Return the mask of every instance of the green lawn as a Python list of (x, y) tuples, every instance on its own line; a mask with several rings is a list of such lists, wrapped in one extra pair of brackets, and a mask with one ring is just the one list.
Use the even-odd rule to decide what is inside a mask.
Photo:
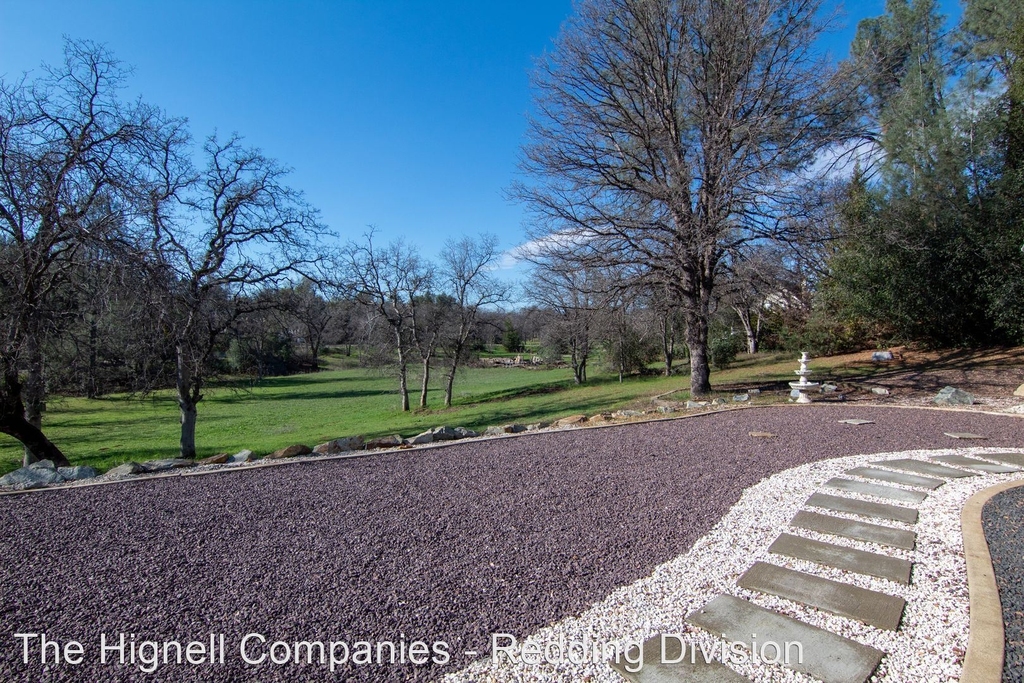
[[(343, 436), (359, 434), (370, 437), (393, 433), (409, 436), (438, 425), (463, 426), (481, 430), (491, 425), (515, 421), (529, 423), (580, 413), (592, 414), (630, 406), (648, 407), (649, 397), (678, 389), (673, 399), (686, 400), (689, 377), (633, 377), (620, 384), (615, 376), (594, 371), (587, 386), (573, 386), (569, 369), (471, 368), (461, 372), (455, 383), (454, 407), (443, 411), (442, 373), (435, 370), (427, 411), (401, 412), (394, 378), (351, 366), (351, 359), (331, 356), (329, 363), (334, 369), (312, 374), (264, 379), (258, 386), (243, 389), (224, 386), (209, 389), (199, 407), (197, 444), (200, 457), (249, 448), (260, 455), (298, 442), (312, 445)], [(50, 398), (43, 431), (65, 452), (73, 464), (91, 465), (104, 469), (125, 461), (170, 457), (177, 455), (178, 415), (172, 392), (163, 391), (144, 397), (113, 396), (100, 399)], [(712, 376), (713, 384), (793, 379), (794, 359), (789, 355), (742, 358), (730, 369)], [(20, 465), (21, 447), (13, 439), (0, 434), (0, 474)], [(411, 377), (411, 401), (415, 406), (418, 401), (418, 377)]]

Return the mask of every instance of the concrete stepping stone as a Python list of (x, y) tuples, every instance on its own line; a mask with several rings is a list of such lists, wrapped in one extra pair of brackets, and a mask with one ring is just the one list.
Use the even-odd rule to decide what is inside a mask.
[(947, 432), (943, 435), (956, 439), (961, 440), (969, 440), (973, 439), (980, 440), (984, 440), (988, 438), (987, 436), (977, 434), (973, 433), (963, 432), (955, 432), (951, 433)]
[(844, 472), (846, 474), (883, 481), (934, 490), (943, 485), (945, 481), (940, 479), (868, 467), (856, 467)]
[(1001, 474), (1019, 472), (1022, 468), (1006, 465), (1000, 465), (969, 457), (958, 455), (947, 455), (943, 456), (936, 456), (931, 459), (988, 473)]
[(870, 424), (874, 424), (874, 421), (870, 420), (860, 419), (846, 419), (838, 421), (842, 424), (847, 424), (856, 426), (860, 426)]
[(770, 553), (813, 562), (838, 569), (885, 579), (904, 584), (910, 584), (911, 563), (907, 560), (832, 544), (783, 533), (769, 548)]
[(1020, 453), (1004, 452), (1006, 453), (985, 453), (981, 455), (985, 458), (1001, 462), (1020, 467), (1024, 467), (1024, 454)]
[[(715, 660), (708, 662), (699, 648), (695, 653), (685, 650), (677, 637), (667, 637), (663, 639), (660, 633), (642, 643), (642, 657), (637, 658), (636, 644), (627, 652), (627, 656), (618, 661), (609, 662), (611, 668), (628, 680), (639, 683), (750, 683), (748, 679)], [(633, 664), (639, 660), (642, 665)], [(628, 669), (640, 669), (635, 672)]]
[(791, 526), (812, 530), (820, 533), (832, 535), (909, 550), (913, 550), (916, 544), (916, 534), (910, 531), (816, 513), (808, 511), (798, 511), (790, 522)]
[(915, 459), (907, 458), (873, 462), (872, 465), (879, 465), (899, 470), (945, 478), (960, 478), (972, 476), (978, 476), (973, 473), (965, 472), (961, 470), (933, 463)]
[(757, 562), (736, 582), (740, 587), (780, 597), (840, 616), (850, 618), (881, 629), (894, 631), (898, 628), (905, 605), (904, 599), (763, 562)]
[(893, 487), (840, 478), (832, 478), (825, 483), (826, 486), (845, 491), (870, 495), (882, 498), (905, 502), (918, 503), (926, 499), (928, 494), (922, 492), (910, 491)]
[(916, 524), (919, 512), (915, 509), (892, 505), (858, 500), (816, 492), (809, 497), (804, 505), (840, 512), (850, 513), (872, 518), (895, 521), (911, 524)]
[[(761, 649), (766, 649), (767, 659), (774, 659), (774, 648), (765, 648), (766, 642), (776, 643), (783, 649), (780, 664), (815, 677), (826, 683), (862, 683), (870, 677), (884, 655), (882, 651), (755, 605), (745, 600), (729, 595), (721, 595), (687, 617), (688, 622), (715, 634), (720, 634), (728, 641), (757, 645), (759, 658), (764, 659)], [(798, 661), (795, 643), (802, 645), (802, 661)], [(786, 653), (786, 643), (791, 646)], [(784, 661), (787, 653), (790, 661)]]

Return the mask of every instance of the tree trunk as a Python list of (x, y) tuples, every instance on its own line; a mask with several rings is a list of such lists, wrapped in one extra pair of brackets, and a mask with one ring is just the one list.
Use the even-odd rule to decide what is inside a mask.
[(95, 315), (91, 315), (89, 326), (89, 351), (88, 366), (85, 391), (87, 398), (94, 399), (99, 395), (99, 388), (97, 376), (98, 364), (98, 328)]
[(748, 308), (739, 306), (733, 307), (743, 327), (746, 336), (747, 346), (747, 352), (751, 354), (757, 353), (758, 345), (758, 330), (751, 324), (751, 315)]
[(183, 344), (179, 344), (176, 349), (176, 360), (177, 364), (176, 383), (177, 397), (179, 406), (181, 427), (180, 438), (180, 458), (194, 459), (196, 455), (195, 436), (197, 417), (197, 401), (194, 397), (198, 387), (194, 387), (195, 379), (188, 364), (187, 351)]
[(430, 374), (430, 357), (428, 356), (422, 360), (423, 368), (420, 399), (419, 405), (421, 409), (425, 409), (427, 406), (427, 399), (428, 385)]
[(48, 440), (39, 428), (33, 425), (25, 417), (25, 406), (22, 399), (22, 386), (16, 368), (8, 367), (4, 373), (4, 382), (0, 390), (0, 431), (16, 439), (25, 446), (27, 464), (46, 459), (50, 460), (58, 467), (70, 466), (68, 459), (53, 443)]
[[(711, 390), (710, 379), (710, 369), (708, 359), (708, 315), (705, 306), (697, 305), (700, 307), (687, 306), (686, 319), (687, 325), (686, 338), (690, 359), (691, 383), (691, 396), (696, 397), (708, 394)], [(699, 308), (705, 308), (703, 315)]]
[(196, 457), (195, 436), (197, 417), (197, 405), (192, 401), (187, 396), (183, 398), (179, 396), (179, 404), (181, 419), (180, 458), (194, 459)]
[[(23, 387), (22, 394), (24, 398), (24, 412), (25, 420), (33, 427), (41, 433), (42, 427), (42, 414), (45, 403), (45, 387), (42, 349), (36, 334), (29, 334), (26, 341), (26, 353), (28, 361), (28, 369), (26, 381)], [(26, 466), (37, 460), (32, 450), (26, 445), (23, 456), (23, 465)]]
[(675, 347), (675, 334), (671, 311), (662, 319), (662, 335), (664, 362), (665, 366), (663, 375), (667, 377), (672, 375)]

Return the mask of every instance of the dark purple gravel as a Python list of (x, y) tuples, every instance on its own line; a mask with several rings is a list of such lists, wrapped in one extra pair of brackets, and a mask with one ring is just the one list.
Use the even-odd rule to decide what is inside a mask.
[(983, 507), (982, 522), (992, 561), (1003, 614), (1005, 643), (1003, 677), (1004, 683), (1018, 683), (1024, 680), (1024, 487), (1016, 487), (997, 494)]
[[(492, 632), (522, 635), (580, 611), (687, 549), (735, 503), (743, 489), (776, 472), (813, 460), (865, 453), (966, 445), (942, 435), (949, 430), (987, 434), (986, 446), (1024, 446), (1024, 421), (976, 413), (826, 405), (724, 411), (691, 419), (526, 435), (340, 461), (317, 462), (197, 477), (174, 478), (0, 498), (0, 633), (0, 681), (213, 681), (426, 680), (457, 670), (471, 661), (465, 650), (487, 653)], [(446, 642), (452, 660), (445, 665), (348, 665), (333, 673), (319, 664), (248, 665), (240, 658), (239, 642), (249, 632), (265, 635), (268, 641)], [(168, 664), (149, 677), (131, 665), (98, 661), (101, 634), (115, 641), (121, 633), (141, 640), (209, 640), (210, 634), (225, 634), (224, 664)], [(27, 665), (16, 633), (43, 633), (59, 642), (80, 641), (85, 649), (82, 664), (41, 665), (36, 646)], [(873, 419), (877, 424), (855, 427), (836, 423), (850, 417)], [(750, 431), (775, 433), (777, 438), (750, 438)], [(250, 656), (267, 652), (267, 646), (250, 649)]]

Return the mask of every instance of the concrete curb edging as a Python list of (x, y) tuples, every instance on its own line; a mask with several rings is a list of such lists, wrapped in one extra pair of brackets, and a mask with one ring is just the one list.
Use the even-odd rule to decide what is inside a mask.
[(965, 683), (999, 683), (1002, 679), (1004, 656), (1004, 632), (1002, 611), (992, 562), (982, 524), (982, 511), (985, 504), (996, 495), (1004, 491), (1024, 485), (1024, 481), (1014, 480), (984, 489), (973, 495), (964, 506), (961, 516), (961, 524), (968, 579), (969, 597), (969, 637), (960, 682)]

